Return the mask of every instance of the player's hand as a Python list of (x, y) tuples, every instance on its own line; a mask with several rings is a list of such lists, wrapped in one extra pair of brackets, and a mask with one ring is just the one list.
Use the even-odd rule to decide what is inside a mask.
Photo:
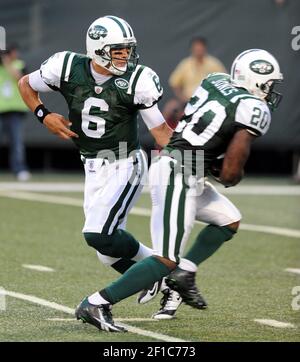
[(220, 176), (223, 165), (224, 158), (224, 154), (221, 155), (213, 160), (212, 161), (209, 168), (209, 173), (217, 182), (222, 183), (220, 179)]
[(49, 113), (44, 119), (43, 123), (51, 133), (52, 133), (63, 139), (78, 138), (78, 135), (69, 129), (68, 127), (70, 127), (72, 123), (61, 115), (56, 113)]

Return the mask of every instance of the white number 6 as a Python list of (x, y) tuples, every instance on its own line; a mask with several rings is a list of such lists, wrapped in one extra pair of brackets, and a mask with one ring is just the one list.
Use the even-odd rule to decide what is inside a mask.
[(105, 100), (91, 97), (84, 102), (84, 106), (82, 110), (82, 129), (85, 134), (89, 137), (94, 138), (101, 138), (105, 131), (105, 119), (94, 115), (90, 115), (90, 111), (92, 107), (96, 107), (103, 111), (108, 111), (109, 107)]

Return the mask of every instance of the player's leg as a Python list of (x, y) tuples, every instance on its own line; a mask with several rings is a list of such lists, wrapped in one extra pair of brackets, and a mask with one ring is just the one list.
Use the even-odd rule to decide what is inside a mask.
[[(141, 191), (143, 178), (146, 171), (145, 166), (145, 161), (140, 153), (139, 153), (134, 161), (126, 160), (119, 161), (114, 164), (98, 164), (100, 159), (88, 160), (85, 166), (86, 178), (85, 197), (84, 207), (86, 219), (85, 225), (83, 230), (85, 238), (88, 244), (97, 250), (99, 259), (107, 265), (111, 265), (115, 269), (121, 273), (128, 269), (135, 261), (151, 255), (151, 250), (138, 241), (129, 233), (120, 226), (124, 225), (124, 221), (131, 207)], [(92, 161), (93, 169), (89, 168)]]
[[(123, 274), (130, 267), (136, 262), (145, 258), (152, 255), (153, 253), (152, 249), (148, 247), (139, 241), (139, 247), (137, 252), (131, 259), (125, 258), (117, 258), (102, 254), (97, 250), (97, 256), (100, 261), (106, 266), (110, 266), (120, 273)], [(128, 207), (127, 211), (119, 222), (118, 230), (126, 230), (127, 217), (130, 211), (135, 204), (140, 196), (144, 184), (144, 180), (147, 174), (147, 162), (143, 153), (141, 155), (145, 171), (142, 177), (142, 179), (135, 193), (132, 198)]]
[[(194, 203), (194, 199), (183, 181), (183, 176), (178, 174), (175, 178), (174, 172), (170, 174), (166, 171), (170, 166), (170, 159), (166, 157), (162, 157), (160, 161), (152, 166), (151, 194), (152, 200), (151, 232), (154, 251), (156, 254), (170, 258), (175, 258), (177, 263), (179, 254), (184, 247), (194, 222), (196, 205)], [(151, 316), (155, 319), (170, 319), (175, 317), (175, 313), (182, 301), (178, 293), (170, 289), (165, 283), (164, 277), (159, 288), (163, 294), (160, 303), (160, 309)], [(152, 294), (152, 299), (155, 295), (153, 290), (149, 290), (147, 294)]]
[(222, 195), (207, 181), (202, 195), (198, 197), (197, 204), (197, 214), (196, 218), (209, 224), (198, 235), (194, 243), (186, 255), (181, 260), (179, 266), (174, 272), (170, 274), (169, 278), (176, 286), (185, 289), (185, 285), (189, 285), (189, 289), (185, 291), (187, 304), (188, 304), (198, 309), (197, 303), (194, 301), (197, 294), (197, 289), (195, 281), (196, 273), (199, 264), (215, 253), (224, 242), (229, 240), (233, 237), (237, 230), (241, 216), (238, 210), (227, 198)]
[(230, 200), (217, 191), (215, 187), (210, 183), (206, 182), (203, 194), (198, 198), (196, 219), (204, 222), (208, 224), (198, 235), (193, 245), (181, 262), (181, 266), (192, 271), (196, 271), (195, 267), (190, 263), (185, 263), (185, 259), (193, 263), (197, 266), (216, 252), (221, 246), (225, 242), (231, 239), (237, 231), (241, 219), (241, 215), (239, 211)]
[[(156, 256), (149, 257), (135, 264), (124, 273), (119, 279), (100, 291), (93, 294), (88, 300), (91, 305), (112, 305), (132, 295), (151, 284), (169, 274), (171, 270), (175, 268), (179, 260), (179, 253), (184, 243), (187, 239), (194, 221), (196, 210), (195, 198), (189, 197), (189, 188), (184, 184), (182, 175), (175, 175), (171, 159), (163, 157), (164, 161), (162, 167), (164, 179), (170, 179), (170, 182), (163, 182), (162, 186), (156, 185), (154, 194), (152, 186), (151, 189), (154, 215), (151, 224), (152, 237), (159, 239), (154, 242)], [(150, 182), (153, 186), (153, 175), (158, 175), (156, 167), (153, 167), (152, 177), (150, 173)], [(77, 317), (81, 318), (82, 304), (77, 309)], [(82, 301), (84, 306), (86, 301)]]

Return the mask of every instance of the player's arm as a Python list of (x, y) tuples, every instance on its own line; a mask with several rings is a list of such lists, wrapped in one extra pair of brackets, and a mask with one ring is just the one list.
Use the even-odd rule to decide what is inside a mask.
[(162, 147), (168, 144), (170, 138), (172, 134), (172, 130), (167, 124), (162, 114), (158, 108), (157, 103), (162, 96), (163, 92), (163, 88), (161, 87), (158, 75), (151, 69), (147, 67), (144, 67), (140, 74), (138, 79), (136, 82), (136, 86), (134, 90), (134, 102), (138, 107), (143, 120), (154, 138), (157, 144)]
[(241, 100), (237, 108), (235, 115), (235, 124), (238, 129), (235, 133), (227, 149), (224, 159), (220, 175), (220, 181), (226, 186), (234, 186), (240, 181), (243, 176), (244, 171), (243, 170), (249, 155), (252, 141), (257, 137), (264, 135), (268, 131), (271, 121), (271, 115), (267, 106), (263, 101), (256, 99), (249, 99)]
[(241, 129), (236, 132), (227, 149), (224, 159), (219, 179), (222, 184), (227, 187), (234, 186), (239, 183), (242, 178), (244, 174), (244, 167), (247, 160), (249, 156), (252, 142), (256, 137), (255, 135), (251, 134), (245, 129)]
[(157, 144), (162, 147), (166, 146), (168, 144), (173, 132), (173, 131), (168, 125), (165, 121), (164, 123), (159, 126), (154, 128), (150, 131), (153, 136), (154, 137)]
[[(20, 93), (24, 101), (29, 108), (46, 127), (52, 133), (63, 139), (69, 139), (72, 137), (79, 137), (76, 133), (72, 132), (68, 127), (72, 124), (70, 121), (65, 119), (62, 115), (55, 113), (49, 112), (42, 102), (39, 96), (39, 92), (48, 92), (59, 85), (60, 80), (60, 76), (58, 75), (57, 66), (58, 61), (62, 58), (63, 53), (57, 53), (54, 57), (50, 58), (47, 62), (42, 64), (41, 70), (38, 70), (21, 78), (18, 83)], [(46, 75), (43, 77), (41, 73), (43, 71)], [(45, 78), (49, 82), (45, 83)]]
[(168, 143), (173, 131), (168, 125), (165, 120), (156, 103), (155, 105), (150, 108), (140, 110), (141, 115), (150, 132), (154, 138), (157, 144), (162, 147), (168, 144)]

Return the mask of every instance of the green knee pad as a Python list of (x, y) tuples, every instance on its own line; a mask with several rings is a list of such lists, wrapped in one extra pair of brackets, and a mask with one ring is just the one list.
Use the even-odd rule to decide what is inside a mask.
[(139, 249), (139, 244), (137, 240), (133, 236), (127, 232), (123, 230), (118, 229), (110, 235), (99, 233), (85, 232), (84, 235), (86, 241), (88, 245), (92, 247), (102, 254), (112, 257), (119, 258), (126, 258), (130, 259), (134, 257), (137, 253)]

